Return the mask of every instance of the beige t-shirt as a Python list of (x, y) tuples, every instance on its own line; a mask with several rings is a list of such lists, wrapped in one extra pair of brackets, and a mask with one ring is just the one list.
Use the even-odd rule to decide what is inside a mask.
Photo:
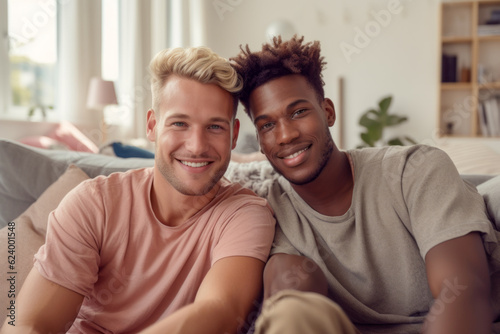
[(343, 215), (334, 217), (322, 215), (305, 203), (282, 176), (264, 184), (256, 181), (260, 175), (274, 175), (263, 164), (230, 170), (229, 178), (233, 181), (239, 181), (268, 199), (275, 212), (278, 223), (272, 253), (287, 253), (307, 256), (319, 264), (328, 279), (330, 298), (341, 305), (351, 319), (365, 333), (418, 333), (433, 301), (427, 281), (424, 258), (429, 249), (438, 244), (474, 231), (482, 232), (485, 246), (490, 255), (492, 274), (496, 269), (498, 274), (492, 275), (497, 315), (500, 310), (500, 280), (498, 273), (500, 263), (499, 232), (494, 230), (485, 213), (484, 201), (474, 187), (463, 182), (450, 159), (440, 150), (426, 146), (419, 146), (380, 148), (348, 151), (354, 170), (354, 185), (351, 208)]
[(210, 204), (180, 226), (172, 227), (166, 226), (157, 220), (151, 207), (150, 193), (153, 177), (152, 168), (146, 168), (97, 178), (83, 183), (70, 193), (50, 216), (46, 241), (37, 254), (35, 266), (44, 277), (58, 284), (85, 296), (82, 307), (69, 333), (135, 333), (183, 306), (192, 302), (203, 279), (210, 268), (217, 260), (231, 256), (249, 256), (265, 261), (269, 253), (274, 233), (274, 218), (266, 201), (238, 185), (233, 185), (224, 179), (220, 180), (222, 187)]

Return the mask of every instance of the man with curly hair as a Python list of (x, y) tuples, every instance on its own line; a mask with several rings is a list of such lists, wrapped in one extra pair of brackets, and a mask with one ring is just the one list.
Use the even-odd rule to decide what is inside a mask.
[(499, 233), (488, 219), (483, 199), (474, 187), (462, 181), (452, 162), (444, 152), (428, 146), (390, 147), (340, 151), (333, 141), (329, 129), (335, 122), (334, 102), (324, 96), (322, 73), (325, 63), (320, 54), (320, 42), (304, 43), (303, 38), (295, 37), (285, 42), (278, 37), (257, 52), (251, 52), (248, 46), (230, 60), (245, 82), (239, 98), (255, 126), (260, 147), (275, 172), (263, 161), (228, 171), (230, 178), (254, 189), (259, 195), (267, 197), (275, 212), (278, 224), (271, 254), (264, 273), (264, 304), (256, 325), (258, 333), (488, 333), (500, 330), (499, 264), (500, 260)]

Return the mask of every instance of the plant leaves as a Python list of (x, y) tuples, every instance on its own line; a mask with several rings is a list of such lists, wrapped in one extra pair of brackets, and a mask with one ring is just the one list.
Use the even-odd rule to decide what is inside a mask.
[(404, 122), (408, 120), (408, 118), (404, 116), (392, 115), (388, 115), (386, 119), (386, 126), (392, 126), (397, 125)]
[(370, 110), (361, 116), (359, 123), (360, 125), (365, 127), (368, 128), (375, 126), (380, 126), (380, 121), (378, 120), (378, 116), (376, 119), (371, 118), (369, 114), (374, 113), (377, 117), (376, 111), (372, 110)]
[(360, 137), (368, 146), (373, 147), (374, 145), (374, 143), (371, 137), (368, 133), (361, 133)]
[[(392, 102), (392, 96), (388, 96), (379, 101), (378, 105), (380, 109), (379, 110), (371, 109), (362, 114), (359, 120), (359, 125), (365, 127), (366, 131), (360, 134), (362, 141), (368, 145), (374, 147), (383, 137), (383, 132), (385, 127), (398, 125), (408, 120), (408, 117), (396, 115), (395, 114), (389, 115), (388, 110)], [(417, 144), (411, 137), (396, 137), (386, 142), (389, 145), (404, 145), (405, 140), (412, 144)]]
[(386, 115), (392, 101), (392, 96), (389, 96), (383, 99), (379, 102), (379, 106), (381, 114)]
[(394, 138), (392, 139), (387, 142), (389, 146), (390, 145), (395, 145), (404, 146), (404, 145), (403, 141), (399, 138)]
[(406, 141), (410, 142), (410, 143), (415, 145), (416, 144), (418, 143), (413, 139), (410, 137), (406, 136), (404, 137)]

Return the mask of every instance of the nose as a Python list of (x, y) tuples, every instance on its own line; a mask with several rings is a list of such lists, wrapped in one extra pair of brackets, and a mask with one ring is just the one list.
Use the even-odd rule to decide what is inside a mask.
[(289, 122), (285, 121), (281, 121), (277, 123), (276, 140), (277, 144), (284, 145), (288, 144), (292, 142), (299, 137), (299, 130)]
[(207, 139), (204, 129), (198, 128), (191, 131), (186, 139), (185, 144), (187, 150), (194, 155), (199, 155), (206, 152), (208, 149), (208, 137)]

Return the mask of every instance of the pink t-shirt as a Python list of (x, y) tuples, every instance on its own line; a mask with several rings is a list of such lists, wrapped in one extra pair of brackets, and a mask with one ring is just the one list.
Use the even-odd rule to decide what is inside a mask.
[(81, 309), (69, 333), (135, 333), (193, 301), (201, 282), (212, 265), (221, 258), (232, 256), (247, 256), (267, 261), (274, 234), (274, 220), (272, 212), (266, 201), (256, 196), (249, 190), (223, 179), (221, 189), (208, 206), (179, 226), (171, 227), (163, 225), (155, 216), (151, 206), (150, 194), (153, 177), (153, 168), (147, 168), (99, 177), (82, 183), (65, 197), (57, 209), (50, 214), (46, 242), (35, 256), (35, 266), (44, 277), (60, 285), (85, 296)]

